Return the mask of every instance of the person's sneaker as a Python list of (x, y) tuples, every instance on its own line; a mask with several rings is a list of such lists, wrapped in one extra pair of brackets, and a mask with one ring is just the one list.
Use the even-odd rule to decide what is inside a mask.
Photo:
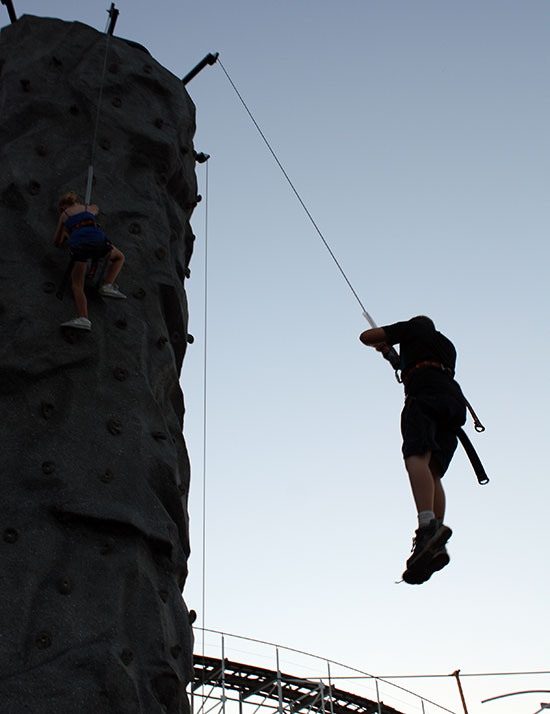
[(62, 327), (67, 327), (85, 330), (91, 330), (91, 322), (88, 318), (84, 317), (75, 317), (61, 324)]
[(428, 526), (417, 529), (413, 543), (413, 551), (407, 562), (407, 567), (402, 576), (404, 581), (410, 584), (420, 584), (428, 580), (435, 571), (444, 567), (449, 561), (449, 557), (444, 546), (452, 534), (452, 530), (435, 519), (431, 520)]
[(99, 288), (99, 294), (105, 297), (115, 298), (122, 299), (126, 299), (127, 296), (120, 292), (116, 284), (106, 284)]
[(443, 546), (435, 552), (429, 564), (429, 569), (432, 574), (440, 570), (446, 566), (450, 561), (450, 557), (445, 546)]

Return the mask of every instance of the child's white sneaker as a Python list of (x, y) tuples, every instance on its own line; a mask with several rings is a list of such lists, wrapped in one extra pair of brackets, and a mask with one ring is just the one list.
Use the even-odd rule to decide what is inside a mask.
[(127, 296), (118, 290), (118, 286), (115, 284), (104, 284), (99, 290), (99, 295), (106, 297), (122, 299), (126, 299)]
[(68, 327), (85, 330), (91, 330), (91, 322), (88, 318), (84, 317), (75, 317), (61, 324), (62, 327)]

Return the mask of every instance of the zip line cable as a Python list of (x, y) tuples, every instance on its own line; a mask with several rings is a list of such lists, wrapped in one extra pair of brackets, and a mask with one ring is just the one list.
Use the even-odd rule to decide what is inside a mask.
[(314, 219), (275, 152), (266, 137), (228, 73), (220, 59), (218, 58), (218, 62), (228, 80), (267, 147), (280, 169), (306, 214), (330, 255), (362, 310), (365, 317), (369, 314), (368, 313), (354, 288), (334, 253)]

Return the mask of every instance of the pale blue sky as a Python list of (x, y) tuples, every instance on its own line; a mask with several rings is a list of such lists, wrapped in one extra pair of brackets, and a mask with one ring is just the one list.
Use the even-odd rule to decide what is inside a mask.
[[(422, 588), (397, 585), (415, 528), (415, 514), (400, 454), (399, 414), (403, 395), (386, 363), (356, 340), (366, 325), (360, 310), (219, 67), (208, 67), (187, 88), (197, 108), (196, 150), (210, 153), (206, 627), (277, 642), (338, 660), (377, 675), (548, 670), (548, 505), (550, 498), (546, 449), (549, 390), (544, 356), (549, 347), (547, 283), (548, 263), (550, 5), (547, 1), (321, 0), (158, 2), (119, 0), (118, 35), (143, 43), (160, 63), (181, 77), (207, 53), (217, 51), (370, 313), (381, 325), (424, 312), (457, 344), (457, 378), (488, 429), (479, 437), (468, 427), (492, 481), (480, 488), (462, 452), (458, 452), (446, 478), (451, 564)], [(202, 392), (205, 201), (192, 216), (197, 243), (188, 288), (194, 344), (189, 349), (181, 379), (187, 406), (185, 433), (192, 461), (192, 554), (186, 601), (200, 611), (202, 595)], [(550, 677), (466, 679), (464, 686), (470, 714), (531, 714), (539, 708), (541, 694), (482, 705), (481, 699), (517, 689), (550, 689)], [(103, 31), (110, 2), (15, 0), (17, 12), (80, 20)], [(459, 712), (461, 704), (452, 681), (413, 680), (410, 687)], [(205, 195), (205, 167), (197, 166), (200, 190)]]

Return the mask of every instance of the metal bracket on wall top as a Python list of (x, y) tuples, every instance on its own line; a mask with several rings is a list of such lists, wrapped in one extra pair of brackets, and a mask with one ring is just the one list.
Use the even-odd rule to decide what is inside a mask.
[(6, 6), (7, 8), (11, 23), (15, 23), (17, 20), (17, 18), (13, 4), (13, 0), (1, 0), (2, 4)]

